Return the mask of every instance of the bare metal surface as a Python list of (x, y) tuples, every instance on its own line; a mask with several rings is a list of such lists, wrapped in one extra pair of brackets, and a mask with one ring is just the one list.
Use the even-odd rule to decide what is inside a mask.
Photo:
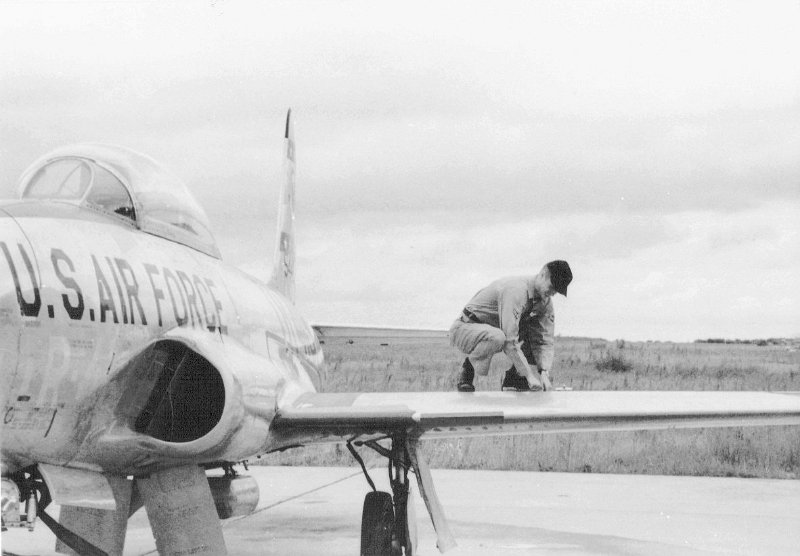
[(765, 392), (719, 392), (617, 391), (555, 392), (478, 392), (472, 393), (438, 392), (348, 393), (304, 394), (291, 407), (283, 408), (273, 426), (273, 431), (286, 436), (318, 434), (322, 441), (385, 430), (392, 427), (405, 428), (424, 438), (496, 434), (514, 434), (603, 430), (634, 430), (731, 426), (800, 424), (800, 398), (793, 395)]
[(144, 501), (146, 511), (159, 553), (172, 555), (207, 554), (223, 556), (228, 554), (208, 483), (203, 471), (196, 466), (185, 466), (154, 473), (150, 477), (136, 480)]
[[(105, 478), (113, 491), (115, 503), (113, 509), (109, 510), (77, 506), (61, 505), (59, 517), (59, 523), (72, 532), (78, 535), (96, 547), (101, 549), (110, 554), (119, 554), (123, 549), (125, 540), (132, 492), (132, 481), (123, 478), (113, 477)], [(76, 554), (64, 543), (59, 541), (57, 550), (66, 554)]]
[(430, 469), (427, 463), (417, 450), (418, 444), (416, 438), (407, 442), (407, 448), (417, 479), (417, 484), (421, 497), (427, 508), (437, 537), (436, 546), (442, 551), (447, 551), (455, 547), (457, 543), (453, 535), (435, 488)]
[(53, 503), (61, 505), (73, 505), (102, 510), (112, 510), (116, 509), (115, 498), (108, 477), (98, 472), (70, 468), (45, 464), (40, 464), (39, 469), (48, 487)]

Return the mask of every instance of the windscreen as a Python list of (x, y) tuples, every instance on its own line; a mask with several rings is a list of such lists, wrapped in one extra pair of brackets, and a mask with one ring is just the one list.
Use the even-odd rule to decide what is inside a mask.
[(85, 161), (78, 159), (61, 159), (53, 162), (41, 168), (30, 181), (23, 194), (24, 198), (40, 199), (81, 200), (91, 182), (92, 174), (89, 164)]
[(36, 199), (47, 199), (65, 201), (72, 201), (135, 220), (134, 205), (126, 188), (116, 176), (106, 169), (89, 160), (77, 158), (65, 158), (50, 162), (37, 171), (23, 192), (23, 198)]

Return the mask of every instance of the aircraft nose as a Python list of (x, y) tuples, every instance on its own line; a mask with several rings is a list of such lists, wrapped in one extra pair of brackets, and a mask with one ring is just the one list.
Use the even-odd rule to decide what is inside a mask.
[(2, 299), (0, 318), (5, 320), (1, 324), (8, 326), (13, 320), (12, 315), (34, 317), (38, 317), (41, 306), (40, 285), (37, 271), (38, 267), (34, 251), (19, 222), (6, 207), (0, 207), (0, 295)]
[[(0, 371), (2, 383), (10, 386), (17, 367), (18, 343), (23, 317), (22, 304), (28, 300), (40, 299), (38, 281), (34, 278), (29, 281), (29, 274), (35, 265), (33, 261), (33, 251), (19, 224), (4, 207), (0, 206)], [(12, 396), (12, 387), (4, 388), (4, 396)], [(28, 265), (24, 264), (27, 257)]]

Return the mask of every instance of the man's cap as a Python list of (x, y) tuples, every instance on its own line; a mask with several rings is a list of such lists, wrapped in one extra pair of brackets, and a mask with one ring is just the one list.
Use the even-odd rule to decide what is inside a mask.
[(573, 279), (572, 273), (568, 263), (562, 260), (549, 261), (546, 266), (550, 273), (551, 282), (556, 292), (561, 294), (567, 297), (567, 287)]

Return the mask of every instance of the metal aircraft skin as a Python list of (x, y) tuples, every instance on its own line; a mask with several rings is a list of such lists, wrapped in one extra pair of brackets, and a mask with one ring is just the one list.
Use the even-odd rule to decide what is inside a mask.
[[(267, 285), (222, 262), (205, 215), (183, 184), (147, 157), (120, 147), (88, 144), (60, 148), (35, 162), (19, 181), (18, 199), (0, 204), (0, 366), (3, 384), (1, 446), (4, 491), (18, 489), (31, 524), (38, 513), (63, 542), (81, 552), (98, 554), (122, 552), (127, 516), (145, 504), (160, 553), (225, 553), (224, 542), (213, 505), (223, 517), (218, 494), (230, 505), (254, 506), (251, 492), (241, 500), (231, 489), (231, 465), (268, 452), (316, 442), (342, 442), (371, 447), (386, 456), (394, 473), (396, 520), (395, 549), (410, 555), (415, 550), (404, 511), (409, 469), (414, 471), (444, 551), (453, 544), (427, 468), (416, 449), (419, 439), (452, 436), (716, 426), (800, 424), (800, 396), (762, 392), (321, 393), (326, 375), (318, 334), (336, 335), (337, 326), (310, 327), (294, 306), (294, 179), (295, 149), (291, 118), (287, 117), (284, 158), (286, 180), (281, 193), (274, 267)], [(212, 496), (201, 467), (225, 469), (227, 478)], [(40, 510), (51, 500), (62, 505), (61, 525)], [(98, 525), (97, 511), (117, 515), (112, 524)], [(393, 329), (395, 335), (412, 336), (413, 331)]]

